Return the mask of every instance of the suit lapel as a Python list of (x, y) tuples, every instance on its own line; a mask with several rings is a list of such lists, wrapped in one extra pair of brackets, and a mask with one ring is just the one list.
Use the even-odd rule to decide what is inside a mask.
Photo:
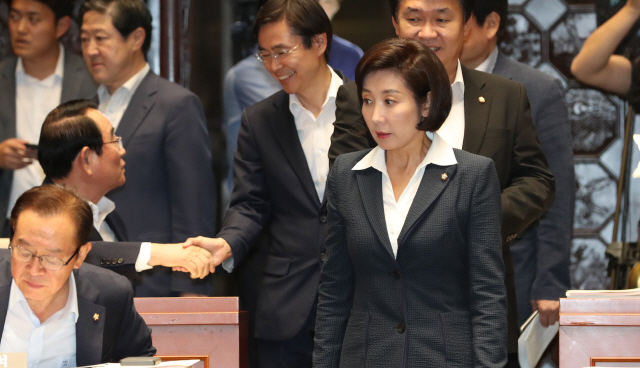
[(133, 95), (116, 131), (117, 135), (122, 137), (125, 149), (129, 141), (144, 119), (151, 109), (155, 101), (154, 95), (157, 93), (157, 81), (158, 77), (150, 70), (140, 84)]
[(92, 283), (82, 276), (78, 276), (78, 270), (74, 271), (78, 298), (78, 306), (79, 316), (76, 325), (76, 361), (78, 366), (97, 364), (101, 362), (103, 355), (103, 343), (104, 323), (106, 316), (105, 307), (94, 303), (98, 296), (98, 291)]
[[(451, 180), (457, 170), (457, 165), (453, 165), (444, 167), (431, 164), (426, 166), (420, 185), (407, 215), (405, 222), (398, 238), (398, 255), (402, 245), (408, 234), (410, 234), (418, 222), (425, 214), (430, 205), (435, 201)], [(447, 174), (447, 180), (442, 180), (443, 174)]]
[(83, 65), (76, 62), (80, 59), (70, 57), (70, 53), (64, 48), (65, 57), (64, 59), (61, 99), (61, 103), (75, 99), (80, 94), (79, 92), (81, 85), (78, 80), (78, 76), (81, 76)]
[(283, 92), (280, 99), (274, 102), (274, 110), (267, 120), (271, 127), (274, 136), (290, 165), (302, 184), (303, 189), (318, 206), (321, 204), (315, 187), (297, 131), (294, 118), (290, 111), (288, 106), (289, 96)]
[(15, 71), (17, 63), (17, 58), (11, 56), (4, 65), (4, 68), (0, 72), (0, 91), (2, 91), (2, 97), (0, 97), (0, 114), (2, 117), (0, 119), (3, 123), (0, 129), (5, 130), (0, 135), (6, 138), (16, 137), (16, 88)]
[(465, 129), (462, 150), (476, 154), (479, 153), (484, 137), (487, 128), (491, 103), (491, 95), (486, 93), (487, 92), (484, 88), (485, 84), (481, 77), (482, 72), (475, 72), (462, 66), (463, 77), (465, 86), (464, 99), (465, 121)]
[(371, 226), (374, 230), (378, 238), (392, 258), (395, 260), (395, 256), (393, 252), (388, 233), (385, 219), (383, 199), (382, 188), (382, 173), (375, 169), (371, 168), (356, 171), (356, 176), (362, 201)]

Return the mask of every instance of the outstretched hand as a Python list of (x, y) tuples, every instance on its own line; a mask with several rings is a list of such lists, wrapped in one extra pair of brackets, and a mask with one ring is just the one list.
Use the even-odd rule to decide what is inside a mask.
[(206, 250), (196, 247), (185, 248), (182, 244), (159, 244), (155, 243), (151, 245), (151, 257), (148, 263), (151, 266), (160, 266), (171, 267), (175, 270), (190, 273), (192, 278), (203, 278), (211, 272), (212, 266), (211, 267), (212, 259), (211, 254)]
[(183, 246), (185, 248), (193, 247), (191, 246), (199, 247), (208, 251), (212, 258), (210, 272), (214, 272), (216, 267), (233, 255), (231, 248), (225, 239), (221, 238), (209, 238), (200, 236), (195, 238), (190, 238), (186, 240)]

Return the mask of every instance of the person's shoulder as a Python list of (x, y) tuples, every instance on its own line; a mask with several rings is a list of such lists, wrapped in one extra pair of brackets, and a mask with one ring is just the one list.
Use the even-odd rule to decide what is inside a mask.
[(172, 82), (165, 78), (157, 75), (152, 71), (150, 70), (143, 80), (138, 88), (147, 83), (156, 83), (157, 87), (157, 92), (162, 96), (166, 96), (174, 99), (176, 98), (193, 97), (197, 96), (191, 91), (177, 83)]
[(494, 168), (494, 163), (492, 159), (465, 151), (458, 149), (454, 148), (453, 150), (460, 169), (467, 171), (483, 171), (489, 168)]
[(467, 68), (463, 66), (463, 77), (465, 85), (468, 83), (474, 83), (480, 86), (485, 85), (489, 88), (520, 88), (522, 85), (522, 83), (515, 81), (497, 74), (493, 74), (480, 71), (473, 69)]
[(374, 148), (370, 148), (359, 151), (342, 154), (338, 156), (333, 166), (334, 170), (339, 171), (349, 171)]
[(13, 75), (15, 75), (15, 70), (17, 63), (17, 57), (12, 55), (6, 58), (0, 62), (0, 76)]
[(501, 54), (499, 58), (500, 65), (493, 70), (495, 74), (511, 78), (516, 81), (523, 83), (526, 87), (528, 92), (534, 92), (529, 90), (535, 89), (543, 91), (547, 89), (555, 89), (556, 86), (559, 86), (559, 80), (544, 72), (529, 65), (519, 62)]
[(114, 272), (85, 262), (76, 272), (76, 285), (82, 284), (86, 282), (90, 283), (98, 290), (101, 295), (108, 298), (113, 297), (124, 297), (128, 295), (130, 290), (132, 290), (130, 281), (125, 277)]
[(262, 114), (266, 111), (274, 109), (285, 109), (289, 112), (289, 95), (285, 91), (281, 90), (272, 95), (250, 106), (246, 110), (247, 115)]

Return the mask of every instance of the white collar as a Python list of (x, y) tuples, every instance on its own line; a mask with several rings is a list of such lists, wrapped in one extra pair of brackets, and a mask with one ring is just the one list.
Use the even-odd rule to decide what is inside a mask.
[(93, 202), (87, 200), (92, 210), (94, 226), (98, 229), (100, 229), (100, 226), (108, 215), (115, 210), (115, 203), (105, 196), (103, 196), (98, 202), (97, 204), (91, 203)]
[[(62, 80), (64, 73), (64, 66), (65, 54), (63, 46), (59, 42), (59, 54), (57, 62), (56, 67), (53, 74), (40, 81), (40, 82), (44, 84), (53, 85), (55, 79), (58, 78)], [(15, 71), (16, 75), (23, 76), (27, 76), (33, 79), (37, 78), (32, 77), (25, 72), (23, 63), (22, 58), (18, 58)]]
[[(416, 169), (416, 171), (430, 164), (434, 164), (440, 166), (449, 166), (457, 164), (453, 149), (447, 142), (436, 133), (433, 133), (434, 138), (428, 151), (423, 160)], [(386, 164), (386, 151), (377, 146), (376, 146), (355, 165), (351, 170), (363, 170), (369, 168), (374, 168), (388, 176)]]
[(475, 68), (475, 70), (484, 72), (489, 73), (493, 73), (497, 60), (499, 52), (497, 46), (496, 46), (487, 58), (479, 65)]
[[(335, 100), (337, 95), (338, 89), (343, 85), (343, 81), (331, 67), (327, 65), (330, 70), (331, 74), (331, 79), (329, 89), (327, 95), (323, 104), (323, 111), (330, 99)], [(289, 108), (293, 113), (293, 106), (307, 110), (302, 104), (298, 97), (294, 94), (289, 94)]]
[[(119, 88), (114, 93), (114, 94), (122, 89), (128, 91), (130, 95), (133, 95), (139, 86), (150, 70), (149, 64), (145, 62), (145, 66), (128, 80)], [(101, 84), (98, 88), (98, 94), (101, 102), (108, 96), (112, 96), (108, 92), (107, 85)]]
[(461, 64), (459, 60), (458, 60), (457, 64), (457, 68), (456, 75), (454, 81), (451, 85), (452, 89), (457, 87), (458, 88), (460, 88), (462, 93), (464, 93), (465, 87), (461, 68)]
[[(66, 319), (71, 313), (74, 313), (74, 322), (77, 322), (79, 315), (78, 304), (77, 291), (74, 273), (72, 272), (69, 277), (68, 281), (69, 285), (69, 292), (66, 304), (60, 311), (57, 311), (53, 314), (60, 313), (58, 320)], [(11, 310), (16, 303), (23, 303), (33, 314), (33, 312), (29, 306), (27, 301), (23, 294), (13, 279), (12, 281), (8, 306), (8, 310)], [(39, 263), (39, 260), (35, 261)]]

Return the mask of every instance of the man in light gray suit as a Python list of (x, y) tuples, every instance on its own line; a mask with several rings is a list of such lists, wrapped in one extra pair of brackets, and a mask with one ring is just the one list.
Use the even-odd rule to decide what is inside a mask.
[(559, 81), (536, 69), (510, 59), (498, 50), (497, 43), (505, 28), (508, 5), (508, 0), (476, 0), (471, 21), (469, 35), (465, 42), (460, 60), (466, 67), (503, 76), (524, 84), (531, 104), (531, 113), (541, 145), (547, 158), (550, 169), (555, 178), (556, 192), (555, 201), (538, 223), (533, 225), (509, 244), (514, 265), (519, 324), (523, 323), (535, 309), (539, 311), (542, 324), (548, 326), (558, 320), (559, 300), (570, 287), (569, 264), (575, 200), (575, 176), (573, 162), (571, 132), (563, 96), (563, 88)]
[[(209, 138), (205, 122), (204, 110), (198, 97), (188, 90), (153, 73), (145, 59), (151, 41), (152, 17), (143, 0), (89, 0), (84, 3), (81, 33), (83, 55), (88, 68), (95, 81), (101, 84), (98, 89), (99, 110), (109, 119), (127, 152), (126, 160), (127, 182), (107, 195), (115, 204), (127, 229), (130, 241), (149, 241), (155, 243), (180, 243), (191, 237), (203, 234), (211, 236), (215, 235), (216, 192)], [(187, 274), (172, 271), (168, 268), (159, 267), (141, 273), (142, 280), (134, 285), (137, 297), (164, 297), (194, 294), (207, 295), (212, 293), (210, 280), (191, 280)]]
[(10, 10), (9, 27), (12, 49), (16, 56), (9, 57), (0, 64), (0, 147), (0, 217), (1, 236), (8, 236), (10, 227), (7, 220), (14, 203), (23, 192), (42, 183), (44, 176), (39, 164), (35, 160), (37, 153), (35, 147), (27, 148), (27, 144), (34, 144), (38, 142), (41, 125), (48, 112), (63, 102), (81, 98), (89, 98), (95, 94), (96, 86), (80, 57), (65, 49), (59, 41), (69, 28), (74, 3), (49, 0), (12, 0)]

